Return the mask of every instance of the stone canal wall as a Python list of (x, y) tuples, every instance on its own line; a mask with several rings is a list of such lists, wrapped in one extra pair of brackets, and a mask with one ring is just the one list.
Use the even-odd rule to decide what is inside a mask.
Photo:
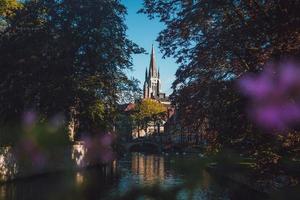
[(87, 150), (82, 143), (78, 143), (73, 145), (62, 147), (54, 148), (43, 153), (43, 155), (38, 155), (24, 154), (24, 152), (19, 152), (12, 147), (0, 147), (0, 182), (6, 182), (11, 180), (33, 176), (65, 170), (83, 168), (88, 166), (92, 163), (87, 162), (86, 155)]

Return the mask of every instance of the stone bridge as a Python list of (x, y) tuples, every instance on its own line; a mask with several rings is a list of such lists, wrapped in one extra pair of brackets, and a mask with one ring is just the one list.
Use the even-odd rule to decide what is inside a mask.
[(161, 143), (158, 140), (146, 138), (137, 138), (139, 139), (135, 139), (125, 145), (127, 152), (138, 151), (143, 151), (160, 152), (162, 148), (162, 147)]

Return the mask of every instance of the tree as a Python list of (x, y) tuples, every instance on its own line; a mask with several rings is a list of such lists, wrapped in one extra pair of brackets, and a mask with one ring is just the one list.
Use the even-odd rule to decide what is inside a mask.
[(14, 12), (16, 10), (22, 7), (20, 6), (22, 5), (19, 1), (15, 0), (0, 0), (0, 16), (2, 17), (6, 17), (12, 15)]
[(125, 80), (126, 84), (121, 85), (118, 96), (119, 101), (118, 103), (122, 105), (123, 104), (127, 104), (131, 102), (134, 102), (142, 97), (142, 91), (140, 87), (139, 86), (140, 81), (132, 77), (131, 79), (127, 79), (127, 76)]
[(22, 7), (22, 4), (19, 2), (15, 0), (0, 0), (0, 32), (4, 30), (7, 25), (7, 19), (11, 17), (16, 11)]
[(200, 73), (211, 74), (213, 78), (216, 74), (220, 79), (228, 74), (237, 76), (246, 71), (259, 71), (262, 66), (271, 58), (277, 58), (282, 56), (299, 55), (299, 29), (297, 25), (299, 21), (297, 10), (299, 6), (299, 1), (251, 1), (247, 0), (239, 1), (212, 1), (200, 0), (196, 1), (168, 0), (163, 2), (158, 0), (144, 0), (144, 7), (141, 12), (148, 14), (150, 18), (159, 17), (166, 25), (166, 29), (161, 32), (158, 40), (166, 56), (174, 56), (181, 65), (177, 73), (178, 79), (177, 83), (182, 82), (186, 79), (191, 78), (195, 78)]
[(151, 121), (152, 122), (155, 124), (159, 121), (163, 119), (164, 116), (167, 109), (166, 108), (163, 104), (160, 103), (155, 100), (149, 99), (144, 99), (136, 103), (132, 116), (133, 120), (137, 126), (138, 131), (138, 135), (139, 135), (139, 131), (142, 127), (142, 129), (146, 129)]
[(299, 15), (296, 10), (300, 5), (300, 1), (264, 1), (260, 0), (224, 1), (213, 1), (199, 0), (195, 1), (169, 0), (164, 1), (154, 0), (144, 0), (144, 7), (140, 12), (147, 14), (151, 18), (158, 17), (166, 26), (157, 39), (165, 56), (172, 56), (176, 58), (180, 66), (176, 73), (176, 79), (173, 86), (172, 100), (178, 110), (178, 120), (183, 127), (188, 127), (199, 132), (199, 126), (208, 119), (209, 130), (217, 131), (219, 140), (222, 144), (242, 148), (250, 146), (255, 149), (256, 144), (268, 143), (270, 140), (262, 138), (260, 131), (246, 118), (245, 111), (246, 100), (240, 95), (235, 86), (236, 79), (248, 72), (260, 72), (268, 60), (277, 60), (283, 57), (299, 57), (300, 50), (299, 29)]
[(57, 113), (63, 113), (66, 118), (67, 124), (72, 129), (80, 124), (78, 119), (83, 117), (82, 109), (87, 109), (97, 105), (100, 100), (107, 116), (103, 118), (108, 123), (113, 124), (113, 114), (119, 100), (118, 95), (122, 89), (132, 83), (126, 76), (124, 70), (131, 68), (131, 54), (144, 52), (138, 46), (126, 38), (126, 27), (124, 23), (125, 7), (118, 1), (105, 0), (87, 1), (71, 1), (39, 0), (37, 1), (26, 1), (21, 9), (8, 20), (8, 25), (0, 36), (0, 74), (1, 79), (0, 90), (1, 115), (0, 119), (3, 124), (9, 121), (20, 121), (21, 114), (27, 109), (33, 109), (40, 113), (46, 119)]

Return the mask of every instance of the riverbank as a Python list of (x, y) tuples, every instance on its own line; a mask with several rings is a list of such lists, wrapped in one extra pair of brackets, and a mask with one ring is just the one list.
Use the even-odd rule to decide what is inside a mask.
[[(262, 174), (259, 169), (256, 168), (256, 164), (252, 159), (235, 156), (228, 154), (224, 154), (214, 157), (215, 156), (208, 157), (200, 152), (203, 152), (199, 149), (188, 148), (190, 149), (183, 149), (175, 151), (163, 151), (157, 154), (162, 156), (179, 158), (179, 159), (184, 158), (201, 159), (202, 161), (201, 165), (205, 165), (207, 170), (211, 173), (217, 176), (225, 178), (249, 188), (260, 193), (265, 194), (269, 196), (273, 196), (275, 194), (279, 194), (287, 188), (294, 190), (293, 192), (300, 195), (300, 190), (296, 187), (298, 184), (296, 177), (291, 174), (297, 175), (290, 169), (291, 162), (285, 174), (283, 171), (274, 171), (273, 173), (269, 172), (269, 174)], [(298, 167), (299, 169), (299, 163), (295, 163), (294, 169)], [(152, 153), (146, 152), (147, 155)]]
[[(32, 164), (31, 168), (25, 167), (16, 162), (13, 149), (8, 147), (1, 149), (0, 159), (1, 163), (0, 168), (1, 178), (0, 185), (6, 185), (7, 183), (16, 184), (20, 181), (23, 182), (42, 179), (59, 175), (72, 174), (70, 175), (80, 182), (82, 176), (75, 174), (80, 174), (90, 170), (95, 171), (103, 171), (100, 173), (108, 174), (112, 174), (116, 173), (118, 163), (125, 159), (127, 163), (131, 163), (131, 170), (137, 174), (147, 175), (151, 174), (151, 180), (155, 183), (156, 178), (163, 179), (162, 173), (157, 174), (152, 168), (147, 169), (148, 165), (153, 165), (161, 170), (161, 167), (167, 167), (177, 171), (178, 163), (176, 160), (180, 159), (180, 162), (186, 162), (188, 168), (183, 171), (192, 171), (192, 167), (197, 170), (192, 174), (197, 174), (199, 169), (203, 170), (203, 166), (206, 166), (205, 170), (214, 175), (216, 179), (227, 179), (239, 185), (241, 185), (263, 195), (271, 196), (276, 192), (280, 191), (286, 186), (290, 185), (286, 176), (282, 176), (272, 179), (266, 179), (262, 181), (257, 181), (253, 175), (253, 171), (251, 171), (250, 163), (238, 163), (234, 165), (228, 165), (227, 161), (223, 160), (223, 163), (219, 161), (220, 164), (214, 164), (212, 158), (206, 157), (198, 151), (177, 152), (147, 153), (141, 153), (125, 154), (112, 163), (105, 165), (98, 163), (97, 167), (94, 163), (88, 163), (86, 157), (86, 150), (81, 143), (77, 143), (77, 144), (63, 148), (53, 150), (51, 154), (53, 159), (49, 164), (38, 168)], [(198, 177), (198, 181), (202, 182), (203, 177)], [(194, 162), (188, 163), (192, 160), (197, 160), (196, 165)], [(167, 164), (164, 160), (168, 160)], [(130, 160), (127, 160), (129, 156)]]
[[(241, 199), (245, 200), (262, 199), (266, 200), (265, 195), (249, 189), (248, 187), (220, 176), (213, 176), (200, 166), (196, 166), (190, 165), (189, 155), (184, 156), (153, 154), (148, 155), (140, 153), (131, 153), (113, 162), (111, 168), (107, 167), (105, 171), (98, 167), (63, 173), (56, 173), (39, 176), (32, 178), (23, 179), (0, 185), (0, 200), (25, 200), (37, 199), (41, 200), (56, 199), (58, 200), (67, 198), (72, 200), (95, 199), (114, 199), (115, 196), (123, 197), (132, 192), (136, 195), (148, 194), (165, 199), (175, 195), (172, 189), (182, 185), (184, 186), (176, 194), (178, 199), (182, 200), (189, 199), (189, 195), (186, 191), (190, 189), (185, 187), (184, 183), (190, 180), (188, 174), (197, 169), (197, 173), (193, 174), (192, 178), (196, 178), (194, 195), (194, 199), (211, 199), (213, 198), (222, 200), (231, 199)], [(180, 170), (175, 161), (179, 156), (183, 159), (181, 163), (185, 163), (189, 170)], [(243, 198), (246, 193), (248, 198)], [(201, 162), (200, 157), (197, 161)], [(190, 155), (196, 158), (198, 156)]]
[(88, 167), (97, 166), (102, 166), (107, 165), (100, 161), (97, 162), (94, 160), (91, 162), (87, 154), (87, 150), (83, 143), (79, 142), (72, 145), (62, 147), (58, 147), (50, 149), (46, 152), (42, 152), (44, 157), (39, 157), (36, 155), (26, 155), (26, 157), (22, 157), (18, 151), (18, 150), (12, 147), (0, 147), (0, 183), (4, 183), (10, 181), (31, 177), (39, 176), (69, 170), (80, 170)]

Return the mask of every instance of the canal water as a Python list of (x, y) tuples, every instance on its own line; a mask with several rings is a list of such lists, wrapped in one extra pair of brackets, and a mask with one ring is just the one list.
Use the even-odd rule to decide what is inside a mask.
[[(160, 199), (222, 199), (267, 199), (266, 195), (254, 191), (244, 186), (221, 177), (216, 177), (212, 175), (205, 170), (200, 168), (195, 175), (196, 179), (202, 180), (194, 180), (177, 190), (173, 189), (187, 182), (185, 172), (189, 173), (189, 169), (185, 169), (177, 170), (174, 163), (178, 156), (162, 155), (147, 155), (139, 153), (134, 153), (125, 156), (114, 162), (109, 167), (103, 168), (92, 168), (80, 171), (55, 173), (24, 179), (14, 181), (0, 185), (0, 200), (75, 200), (81, 200), (120, 199), (125, 198), (124, 194), (132, 193), (127, 199), (133, 199), (135, 194), (142, 193), (160, 196)], [(144, 196), (138, 199), (152, 199)], [(140, 188), (133, 191), (131, 190), (134, 188)], [(191, 169), (198, 166), (191, 166)], [(180, 162), (185, 162), (184, 159)]]

